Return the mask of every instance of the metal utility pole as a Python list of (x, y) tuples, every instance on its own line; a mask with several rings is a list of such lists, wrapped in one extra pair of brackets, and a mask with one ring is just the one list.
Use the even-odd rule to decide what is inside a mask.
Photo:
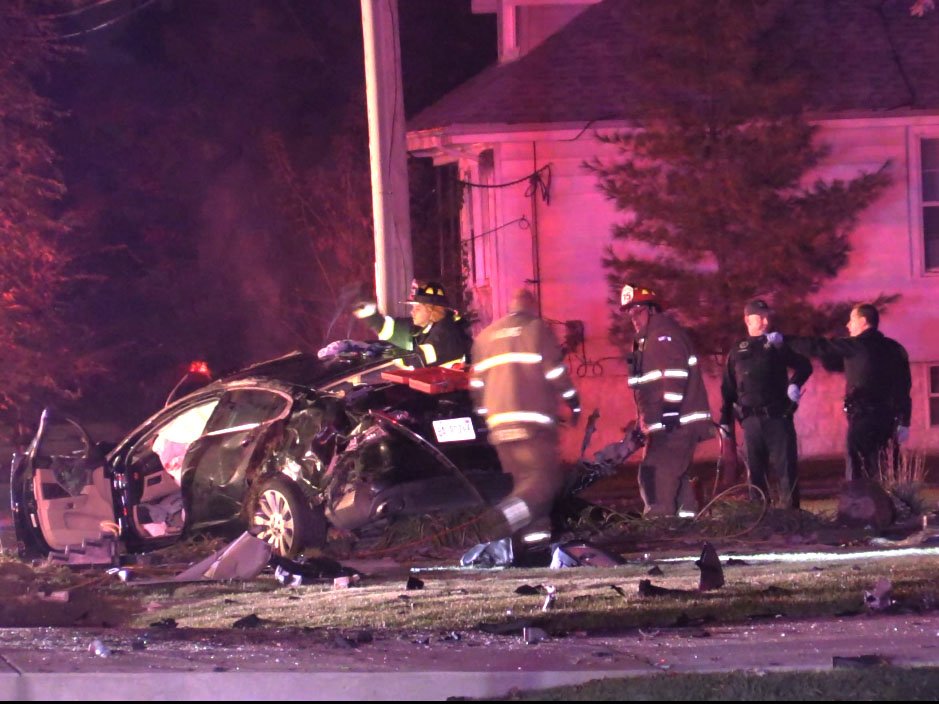
[(409, 214), (409, 198), (402, 77), (398, 28), (398, 0), (361, 0), (364, 47), (374, 229), (376, 293), (380, 310), (390, 313), (400, 312), (398, 304), (408, 293), (413, 269)]

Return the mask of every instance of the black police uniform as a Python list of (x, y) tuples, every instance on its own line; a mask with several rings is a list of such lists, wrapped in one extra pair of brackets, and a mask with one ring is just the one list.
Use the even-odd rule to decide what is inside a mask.
[[(786, 344), (776, 347), (767, 342), (766, 335), (743, 339), (729, 353), (721, 387), (722, 399), (721, 425), (732, 427), (734, 416), (739, 420), (743, 431), (751, 483), (770, 497), (766, 471), (772, 467), (779, 485), (779, 503), (790, 508), (799, 508), (796, 435), (793, 420), (796, 405), (787, 396), (788, 385), (795, 384), (801, 388), (812, 373), (811, 362)], [(788, 369), (793, 372), (790, 379)]]
[(868, 329), (856, 336), (832, 339), (818, 338), (787, 338), (787, 342), (800, 352), (821, 358), (826, 369), (845, 372), (845, 393), (844, 406), (848, 422), (846, 443), (847, 447), (846, 479), (850, 480), (867, 477), (877, 479), (885, 453), (899, 426), (909, 427), (912, 407), (910, 366), (907, 351), (899, 342), (885, 336), (878, 329)]

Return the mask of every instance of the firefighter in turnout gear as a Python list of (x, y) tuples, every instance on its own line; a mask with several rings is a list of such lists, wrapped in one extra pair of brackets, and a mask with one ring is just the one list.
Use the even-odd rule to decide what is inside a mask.
[(565, 478), (560, 461), (558, 413), (562, 400), (570, 408), (572, 421), (576, 423), (580, 410), (578, 394), (570, 379), (560, 346), (549, 325), (537, 315), (537, 303), (533, 293), (521, 288), (513, 297), (508, 315), (494, 322), (480, 333), (474, 343), (470, 385), (478, 413), (485, 417), (489, 430), (489, 440), (495, 446), (503, 469), (513, 477), (513, 488), (509, 496), (481, 517), (480, 526), (484, 541), (493, 541), (518, 535), (524, 547), (546, 542), (551, 536), (550, 514), (555, 500), (563, 489)]
[(646, 436), (645, 451), (639, 467), (639, 485), (646, 516), (692, 515), (698, 508), (688, 474), (696, 445), (711, 435), (712, 424), (707, 395), (697, 359), (686, 331), (663, 310), (662, 303), (654, 292), (648, 289), (627, 284), (622, 288), (620, 309), (626, 312), (636, 333), (628, 383), (634, 393), (641, 429)]
[(379, 339), (406, 350), (418, 350), (427, 366), (451, 366), (468, 361), (472, 340), (465, 321), (450, 306), (443, 286), (436, 282), (419, 283), (415, 281), (412, 285), (411, 297), (405, 303), (410, 306), (411, 318), (397, 318), (381, 314), (373, 302), (360, 303), (353, 310), (353, 315), (377, 332)]
[(768, 471), (772, 471), (778, 483), (778, 504), (784, 508), (799, 508), (797, 457), (797, 440), (793, 417), (805, 383), (813, 371), (809, 359), (795, 352), (787, 345), (774, 346), (767, 338), (773, 312), (765, 301), (757, 299), (745, 304), (744, 321), (749, 336), (738, 342), (728, 355), (721, 387), (722, 401), (720, 425), (724, 437), (733, 438), (735, 416), (743, 430), (750, 483), (760, 489), (769, 502), (770, 498)]
[(883, 462), (888, 460), (887, 453), (891, 449), (893, 462), (899, 461), (899, 446), (908, 440), (912, 409), (910, 365), (907, 350), (900, 343), (879, 332), (879, 311), (872, 304), (861, 304), (853, 307), (846, 327), (850, 337), (830, 339), (810, 337), (786, 338), (793, 348), (807, 355), (821, 358), (826, 369), (845, 372), (844, 410), (847, 416), (846, 461), (846, 480), (867, 478), (879, 481)]

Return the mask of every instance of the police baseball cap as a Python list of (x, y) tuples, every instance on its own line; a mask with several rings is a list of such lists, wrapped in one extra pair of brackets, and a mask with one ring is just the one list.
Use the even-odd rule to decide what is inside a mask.
[(745, 315), (760, 315), (768, 318), (772, 313), (772, 310), (765, 300), (761, 299), (755, 299), (746, 303), (744, 311)]

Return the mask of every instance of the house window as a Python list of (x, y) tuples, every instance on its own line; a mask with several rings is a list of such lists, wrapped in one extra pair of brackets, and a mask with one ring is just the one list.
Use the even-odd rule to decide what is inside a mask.
[(929, 366), (929, 425), (932, 427), (939, 426), (939, 366)]
[(930, 270), (939, 270), (939, 138), (921, 139), (922, 204), (923, 210), (923, 230), (925, 269)]

